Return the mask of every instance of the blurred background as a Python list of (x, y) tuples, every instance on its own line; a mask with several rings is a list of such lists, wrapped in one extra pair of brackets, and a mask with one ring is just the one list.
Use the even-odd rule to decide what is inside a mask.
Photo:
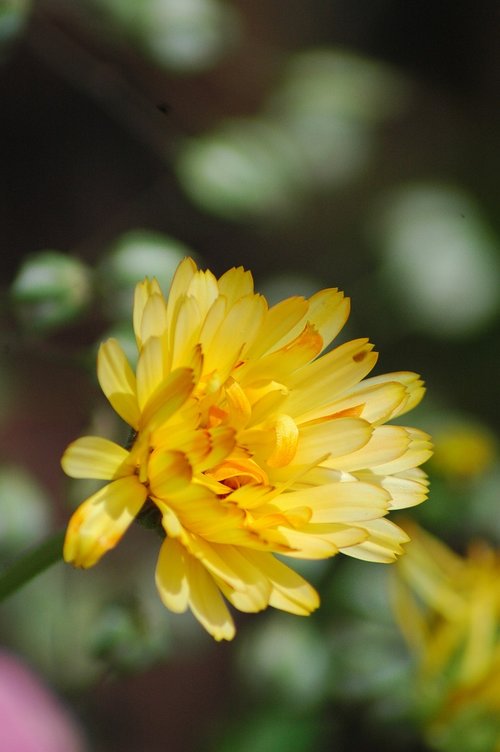
[[(437, 455), (428, 468), (432, 482), (431, 499), (411, 516), (462, 557), (473, 538), (497, 550), (500, 540), (498, 426), (500, 233), (498, 208), (499, 138), (500, 10), (495, 0), (432, 3), (389, 0), (87, 0), (0, 0), (0, 245), (2, 253), (0, 325), (0, 561), (4, 563), (66, 523), (71, 511), (93, 488), (64, 478), (58, 462), (67, 443), (84, 432), (125, 438), (96, 384), (94, 359), (99, 341), (113, 334), (129, 345), (132, 287), (146, 274), (158, 276), (165, 292), (178, 261), (188, 253), (218, 274), (240, 263), (253, 271), (257, 289), (272, 301), (334, 285), (352, 298), (352, 313), (342, 339), (369, 336), (381, 354), (376, 371), (413, 370), (422, 374), (429, 390), (422, 406), (405, 420), (434, 434)], [(1, 606), (0, 639), (5, 649), (32, 670), (69, 716), (78, 748), (100, 752), (296, 752), (350, 750), (489, 752), (500, 749), (499, 602), (493, 611), (496, 657), (488, 668), (493, 702), (472, 710), (467, 703), (434, 726), (444, 687), (421, 703), (417, 656), (405, 640), (392, 605), (390, 567), (340, 559), (302, 567), (322, 595), (322, 609), (307, 621), (276, 612), (239, 618), (235, 643), (216, 645), (191, 618), (168, 615), (155, 595), (153, 576), (158, 542), (136, 525), (116, 552), (86, 574), (58, 564)]]

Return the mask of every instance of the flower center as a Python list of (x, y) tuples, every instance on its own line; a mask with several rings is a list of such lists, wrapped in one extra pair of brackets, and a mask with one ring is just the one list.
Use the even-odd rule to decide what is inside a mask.
[(219, 496), (225, 495), (229, 492), (247, 484), (268, 485), (269, 481), (267, 474), (255, 461), (248, 457), (234, 458), (229, 457), (217, 467), (209, 471), (204, 474), (212, 488), (214, 488)]

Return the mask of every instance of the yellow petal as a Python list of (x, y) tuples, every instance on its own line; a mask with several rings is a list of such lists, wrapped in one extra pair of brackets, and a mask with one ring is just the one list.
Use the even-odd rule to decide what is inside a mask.
[(424, 472), (420, 471), (418, 478), (414, 479), (407, 475), (412, 471), (405, 471), (407, 472), (391, 476), (379, 477), (379, 481), (382, 487), (390, 493), (391, 497), (390, 509), (403, 509), (415, 506), (425, 501), (428, 495), (428, 481)]
[(227, 501), (236, 504), (243, 509), (250, 510), (264, 503), (268, 500), (268, 496), (270, 492), (270, 488), (263, 485), (244, 484), (233, 492), (227, 497)]
[(152, 432), (167, 422), (184, 404), (191, 394), (194, 386), (193, 374), (190, 368), (178, 368), (169, 374), (150, 395), (148, 400), (144, 407), (140, 422), (140, 428)]
[[(424, 604), (431, 606), (439, 614), (453, 623), (462, 619), (467, 607), (467, 599), (462, 592), (454, 590), (454, 581), (450, 581), (425, 549), (415, 552), (415, 548), (411, 554), (412, 560), (398, 563), (398, 567)], [(459, 640), (459, 631), (454, 628), (455, 636)], [(407, 559), (405, 554), (401, 561)]]
[(366, 445), (370, 438), (373, 429), (368, 422), (357, 418), (337, 418), (301, 428), (300, 427), (298, 446), (296, 454), (293, 461), (294, 465), (306, 465), (326, 454), (330, 454), (330, 458), (327, 462), (327, 466), (336, 467), (336, 458), (357, 450)]
[(231, 379), (229, 384), (225, 390), (225, 395), (227, 403), (228, 419), (230, 425), (236, 429), (241, 429), (247, 424), (252, 412), (252, 408), (246, 393), (237, 382)]
[(169, 336), (169, 353), (170, 361), (167, 365), (172, 369), (190, 365), (192, 360), (194, 351), (201, 341), (200, 336), (200, 329), (203, 322), (203, 318), (199, 303), (196, 298), (184, 296), (179, 299), (177, 307), (173, 315), (173, 319)]
[(321, 336), (313, 326), (307, 325), (301, 333), (284, 347), (257, 360), (250, 360), (239, 368), (234, 375), (238, 382), (247, 389), (254, 385), (267, 381), (273, 381), (287, 383), (290, 379), (291, 374), (312, 361), (321, 351), (323, 344)]
[(258, 588), (249, 586), (244, 590), (234, 590), (224, 582), (215, 577), (213, 578), (224, 596), (236, 609), (245, 613), (256, 613), (265, 609), (269, 604), (269, 598), (271, 594), (271, 588), (269, 584), (269, 593), (265, 598)]
[(261, 536), (264, 540), (276, 546), (275, 550), (280, 551), (279, 546), (283, 546), (283, 550), (287, 556), (304, 559), (320, 559), (329, 558), (338, 553), (337, 547), (331, 542), (315, 534), (310, 534), (282, 526), (273, 531), (273, 529), (262, 531)]
[(267, 464), (271, 467), (282, 467), (289, 464), (294, 458), (296, 453), (299, 439), (299, 430), (294, 420), (289, 415), (278, 415), (274, 424), (275, 442), (274, 450), (267, 460)]
[(207, 352), (212, 342), (226, 315), (228, 308), (228, 304), (226, 298), (221, 296), (216, 299), (207, 313), (204, 319), (201, 323), (199, 334), (199, 341), (202, 347), (203, 354)]
[[(368, 385), (371, 379), (365, 379), (350, 390), (349, 394), (328, 406), (328, 415), (334, 415), (338, 413), (346, 413), (350, 411), (357, 416), (373, 424), (382, 423), (390, 419), (401, 404), (406, 402), (408, 397), (406, 387), (398, 382), (391, 382)], [(325, 407), (314, 409), (303, 415), (296, 416), (297, 421), (302, 424), (325, 416)]]
[(161, 600), (168, 609), (175, 613), (182, 613), (187, 610), (189, 601), (189, 591), (186, 560), (188, 555), (184, 547), (176, 540), (172, 538), (166, 538), (161, 547), (156, 569), (155, 578), (157, 587)]
[(283, 301), (269, 310), (264, 320), (262, 328), (257, 341), (250, 351), (252, 357), (256, 357), (289, 344), (303, 330), (305, 325), (312, 326), (320, 335), (323, 347), (330, 343), (342, 328), (348, 318), (350, 305), (344, 294), (333, 288), (320, 291), (314, 295), (307, 301), (299, 297), (294, 297)]
[(252, 295), (254, 291), (253, 277), (250, 271), (245, 270), (241, 266), (236, 268), (232, 268), (227, 271), (219, 278), (218, 283), (219, 293), (226, 297), (229, 306), (232, 306), (239, 299), (248, 295)]
[(111, 482), (87, 499), (74, 513), (68, 526), (63, 553), (65, 561), (72, 563), (76, 566), (86, 568), (93, 566), (106, 552), (115, 546), (140, 510), (147, 496), (147, 490), (133, 475)]
[(100, 437), (86, 436), (78, 439), (69, 445), (63, 455), (61, 462), (64, 472), (72, 478), (91, 478), (109, 480), (131, 473), (126, 464), (130, 453), (122, 447), (111, 441)]
[(394, 411), (390, 418), (399, 416), (407, 412), (417, 406), (420, 402), (425, 393), (425, 389), (424, 384), (419, 375), (413, 372), (400, 371), (402, 372), (394, 372), (381, 375), (367, 379), (364, 383), (367, 385), (372, 385), (381, 384), (388, 381), (399, 383), (405, 387), (406, 397)]
[(290, 507), (304, 505), (311, 509), (312, 513), (311, 522), (318, 523), (356, 521), (379, 518), (387, 512), (390, 499), (388, 492), (378, 486), (358, 481), (348, 482), (332, 483), (308, 489), (282, 494), (273, 501), (274, 505), (285, 512)]
[(203, 565), (188, 553), (187, 566), (189, 589), (189, 605), (193, 614), (203, 626), (217, 641), (234, 639), (235, 631), (234, 623), (221, 594), (211, 575), (207, 572)]
[(235, 506), (226, 504), (218, 499), (213, 493), (202, 486), (192, 484), (185, 492), (169, 500), (170, 504), (184, 527), (192, 533), (196, 534), (208, 541), (240, 545), (248, 545), (252, 543), (252, 533), (243, 527), (244, 513)]
[(222, 426), (206, 432), (208, 440), (206, 448), (201, 455), (197, 455), (193, 457), (189, 454), (188, 455), (193, 464), (195, 472), (200, 473), (204, 472), (219, 465), (228, 456), (235, 446), (236, 438), (234, 428)]
[[(162, 421), (159, 426), (155, 430), (151, 432), (151, 438), (150, 442), (152, 446), (158, 446), (162, 445), (169, 449), (178, 449), (185, 452), (190, 446), (193, 439), (201, 429), (198, 428), (200, 424), (200, 409), (198, 404), (193, 400), (182, 406), (182, 410), (174, 412), (170, 419)], [(176, 374), (182, 373), (185, 369), (176, 369), (176, 371), (168, 377), (167, 381)]]
[(136, 285), (134, 293), (133, 316), (133, 326), (136, 339), (137, 345), (140, 349), (142, 343), (141, 338), (141, 324), (143, 311), (149, 297), (150, 285), (150, 280), (147, 277)]
[(204, 271), (198, 270), (191, 280), (187, 292), (189, 296), (195, 298), (198, 304), (201, 314), (201, 318), (203, 319), (219, 294), (219, 290), (216, 278), (210, 270)]
[(254, 551), (244, 550), (243, 555), (268, 578), (273, 588), (269, 601), (270, 605), (281, 610), (300, 615), (307, 615), (319, 607), (319, 596), (313, 587), (301, 576), (270, 554)]
[[(284, 403), (289, 392), (287, 388), (282, 384), (272, 381), (266, 385), (265, 390), (253, 390), (246, 389), (247, 396), (251, 392), (255, 397), (252, 407), (252, 414), (248, 426), (257, 426), (272, 418), (274, 414), (282, 412), (281, 408)], [(266, 392), (261, 396), (263, 391)]]
[(331, 523), (327, 525), (322, 525), (318, 532), (324, 539), (332, 542), (338, 550), (344, 553), (346, 548), (359, 545), (367, 540), (369, 536), (367, 532), (360, 528), (355, 528), (347, 526), (349, 524), (337, 523)]
[(153, 495), (165, 500), (177, 494), (188, 486), (191, 480), (192, 474), (192, 469), (186, 457), (183, 453), (175, 451), (167, 451), (160, 449), (155, 449), (151, 455), (149, 461), (148, 473), (151, 491)]
[(185, 258), (178, 266), (172, 280), (167, 299), (167, 324), (169, 331), (172, 331), (175, 318), (175, 313), (177, 309), (180, 298), (186, 295), (191, 281), (196, 273), (197, 269), (196, 263), (190, 258)]
[(204, 559), (205, 565), (211, 572), (226, 598), (238, 609), (245, 612), (257, 612), (267, 607), (271, 591), (271, 585), (267, 577), (244, 556), (239, 549), (233, 546), (214, 545), (215, 550), (220, 554), (219, 559), (223, 560), (232, 573), (233, 582), (228, 582), (228, 578), (220, 579), (217, 572), (212, 570)]
[(345, 343), (294, 373), (287, 382), (290, 392), (284, 403), (284, 411), (293, 416), (301, 415), (315, 408), (329, 405), (343, 395), (351, 388), (358, 383), (371, 371), (377, 360), (377, 354), (372, 351), (373, 346), (365, 339), (360, 339)]
[(136, 285), (134, 294), (133, 317), (133, 326), (136, 338), (137, 345), (140, 350), (142, 344), (142, 322), (144, 311), (150, 297), (155, 294), (162, 296), (161, 290), (157, 281), (154, 277), (151, 281), (147, 278)]
[(349, 316), (350, 308), (350, 303), (349, 299), (344, 297), (344, 293), (335, 288), (320, 290), (309, 299), (309, 310), (307, 316), (308, 321), (316, 327), (322, 337), (325, 348), (334, 339), (343, 327)]
[(237, 361), (244, 347), (252, 343), (260, 327), (266, 308), (266, 304), (262, 296), (252, 295), (239, 299), (227, 312), (210, 342), (202, 340), (205, 362), (205, 372), (210, 373), (215, 370), (220, 376), (221, 381), (224, 382)]
[(351, 472), (365, 468), (375, 467), (399, 459), (408, 449), (412, 440), (404, 427), (383, 425), (376, 427), (366, 444), (358, 450), (346, 453), (341, 456), (334, 456), (324, 463), (328, 466), (340, 470)]
[[(266, 473), (258, 463), (253, 459), (247, 457), (246, 453), (240, 456), (237, 451), (209, 473), (213, 479), (223, 483), (230, 479), (240, 479), (243, 485), (250, 484), (253, 486), (268, 483), (268, 478)], [(228, 485), (225, 485), (225, 491), (220, 490), (220, 493), (227, 493)], [(229, 484), (233, 488), (238, 486), (238, 482), (234, 484)]]
[(199, 536), (187, 532), (184, 543), (190, 554), (194, 556), (217, 580), (225, 582), (230, 588), (242, 591), (245, 587), (245, 583), (240, 574), (233, 567), (234, 560), (231, 556), (231, 551), (236, 550), (233, 546), (208, 542)]
[(179, 519), (173, 510), (169, 507), (167, 503), (158, 498), (153, 496), (152, 499), (162, 514), (162, 526), (168, 536), (170, 537), (179, 539), (184, 544), (187, 534), (181, 524)]
[(410, 439), (409, 445), (406, 451), (398, 458), (379, 465), (373, 465), (372, 468), (378, 475), (391, 475), (403, 472), (420, 465), (427, 461), (432, 455), (432, 446), (430, 436), (421, 430), (409, 427), (403, 427)]
[(149, 400), (162, 382), (164, 373), (163, 366), (163, 351), (161, 342), (158, 337), (150, 337), (143, 346), (139, 355), (137, 366), (137, 393), (139, 406), (142, 411)]
[(110, 339), (101, 345), (98, 352), (97, 367), (98, 380), (104, 393), (115, 410), (128, 424), (137, 429), (139, 421), (140, 413), (136, 395), (136, 381), (135, 376), (121, 347), (116, 339)]
[(341, 549), (342, 553), (363, 560), (381, 563), (392, 563), (403, 551), (402, 544), (408, 542), (409, 538), (407, 534), (400, 528), (393, 523), (386, 519), (379, 519), (351, 525), (358, 527), (363, 530), (368, 534), (367, 540), (359, 545), (351, 546)]
[(166, 304), (163, 296), (159, 293), (155, 293), (150, 295), (144, 307), (140, 327), (140, 332), (141, 348), (144, 346), (150, 337), (161, 337), (165, 334), (167, 325), (166, 310)]
[(246, 356), (250, 361), (255, 360), (272, 351), (279, 349), (294, 338), (303, 328), (302, 324), (305, 320), (309, 306), (307, 301), (302, 297), (291, 297), (280, 302), (266, 311), (258, 336), (246, 352)]

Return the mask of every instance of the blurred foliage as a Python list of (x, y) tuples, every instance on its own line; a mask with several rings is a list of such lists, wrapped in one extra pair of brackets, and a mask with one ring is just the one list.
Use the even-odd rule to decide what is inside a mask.
[(15, 40), (18, 35), (22, 32), (24, 25), (27, 20), (29, 11), (31, 6), (31, 0), (1, 0), (0, 5), (0, 61), (4, 53)]
[(252, 119), (224, 122), (214, 131), (184, 144), (179, 154), (178, 173), (182, 184), (190, 196), (203, 207), (223, 216), (242, 219), (250, 217), (268, 221), (290, 217), (317, 192), (332, 187), (340, 187), (353, 180), (366, 170), (375, 145), (375, 125), (404, 111), (409, 95), (409, 85), (388, 67), (346, 52), (325, 49), (304, 52), (293, 57), (282, 79), (264, 107), (261, 115)]
[(498, 243), (482, 217), (472, 197), (456, 188), (429, 184), (401, 187), (387, 197), (378, 217), (380, 243), (383, 273), (387, 275), (388, 283), (409, 323), (439, 337), (465, 336), (485, 326), (499, 311), (498, 281), (500, 277), (500, 259), (498, 253)]
[(217, 131), (185, 144), (179, 156), (178, 172), (181, 182), (190, 196), (204, 208), (221, 215), (234, 218), (259, 217), (270, 219), (277, 216), (281, 217), (300, 204), (303, 193), (303, 165), (296, 151), (296, 145), (290, 140), (286, 131), (268, 122), (256, 119), (247, 121), (233, 121), (224, 123)]
[(67, 323), (81, 314), (90, 303), (90, 291), (91, 287), (89, 271), (83, 263), (76, 259), (60, 252), (44, 251), (27, 258), (21, 267), (11, 289), (14, 308), (21, 322), (27, 330), (47, 331)]
[(27, 547), (40, 541), (50, 531), (50, 505), (47, 495), (35, 480), (24, 468), (5, 465), (0, 467), (0, 498), (2, 502), (2, 513), (0, 519), (0, 558), (5, 560)]
[[(497, 71), (487, 10), (420, 4), (419, 14), (394, 3), (249, 4), (219, 0), (38, 0), (0, 0), (0, 59), (4, 66), (1, 136), (3, 176), (8, 200), (1, 216), (5, 257), (0, 324), (0, 553), (3, 564), (68, 517), (69, 507), (85, 497), (85, 486), (62, 482), (58, 461), (65, 444), (84, 428), (126, 442), (125, 428), (106, 412), (95, 384), (93, 361), (99, 341), (113, 335), (131, 352), (130, 310), (134, 285), (142, 276), (157, 276), (165, 291), (180, 257), (196, 252), (218, 271), (243, 263), (255, 272), (257, 287), (273, 302), (292, 294), (308, 295), (326, 285), (340, 286), (354, 299), (348, 334), (372, 337), (381, 350), (381, 371), (405, 368), (422, 372), (430, 391), (414, 422), (435, 435), (436, 454), (429, 466), (432, 498), (411, 516), (460, 554), (475, 537), (500, 547), (498, 369), (500, 252), (497, 209), (498, 137), (491, 105)], [(417, 700), (417, 663), (392, 614), (389, 568), (343, 559), (314, 565), (306, 573), (320, 590), (323, 607), (307, 621), (274, 612), (242, 619), (235, 645), (217, 647), (194, 630), (190, 621), (168, 615), (154, 593), (149, 532), (132, 529), (122, 552), (112, 553), (97, 570), (85, 574), (61, 567), (47, 572), (2, 606), (1, 640), (33, 663), (82, 711), (96, 751), (162, 751), (168, 734), (170, 752), (350, 750), (498, 752), (498, 727), (475, 704), (431, 729)], [(95, 391), (82, 395), (81, 365)], [(144, 672), (144, 684), (133, 685), (133, 673)]]
[[(11, 647), (29, 657), (51, 682), (68, 692), (80, 692), (91, 687), (101, 678), (142, 670), (167, 657), (170, 646), (170, 631), (168, 618), (152, 588), (142, 588), (142, 579), (152, 580), (151, 571), (154, 567), (154, 560), (143, 553), (142, 562), (135, 557), (134, 571), (129, 572), (125, 583), (118, 573), (109, 569), (95, 579), (67, 568), (57, 567), (43, 574), (9, 599), (3, 606), (3, 636)], [(36, 614), (36, 627), (33, 626), (33, 614)], [(66, 607), (71, 599), (71, 609)]]
[(227, 50), (237, 42), (238, 28), (237, 14), (228, 3), (217, 0), (142, 0), (140, 4), (133, 0), (88, 0), (109, 24), (111, 34), (121, 32), (157, 64), (180, 73), (193, 73), (214, 65)]

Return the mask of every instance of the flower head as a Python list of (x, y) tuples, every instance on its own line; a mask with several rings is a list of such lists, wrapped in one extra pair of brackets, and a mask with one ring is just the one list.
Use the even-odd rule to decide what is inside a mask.
[(491, 467), (496, 459), (497, 451), (496, 441), (491, 433), (482, 425), (469, 422), (451, 422), (439, 430), (434, 435), (434, 447), (433, 466), (441, 475), (450, 480), (471, 480), (486, 473)]
[(156, 570), (156, 584), (164, 604), (175, 613), (190, 609), (215, 639), (232, 639), (235, 627), (223, 597), (241, 611), (256, 612), (270, 606), (304, 616), (318, 607), (318, 594), (305, 580), (273, 555), (278, 553), (290, 558), (323, 559), (339, 552), (381, 563), (395, 560), (408, 536), (385, 517), (390, 510), (415, 505), (426, 499), (427, 476), (417, 467), (430, 456), (428, 435), (417, 429), (384, 424), (415, 406), (424, 394), (422, 382), (415, 373), (401, 372), (365, 379), (377, 357), (367, 339), (358, 339), (324, 352), (347, 320), (350, 302), (336, 289), (322, 290), (309, 299), (294, 296), (272, 307), (253, 288), (251, 273), (234, 267), (217, 279), (210, 271), (200, 271), (191, 259), (185, 259), (179, 266), (166, 299), (155, 280), (145, 280), (136, 287), (133, 320), (139, 355), (135, 374), (116, 339), (103, 343), (98, 354), (98, 381), (114, 409), (132, 427), (134, 439), (129, 450), (98, 436), (80, 438), (69, 446), (62, 459), (63, 468), (70, 476), (100, 478), (110, 482), (78, 507), (69, 524), (64, 550), (65, 560), (87, 568), (114, 546), (145, 504), (156, 511), (165, 535)]
[(419, 708), (433, 738), (450, 736), (454, 726), (464, 733), (467, 725), (478, 724), (484, 728), (489, 724), (498, 744), (500, 727), (500, 553), (481, 540), (470, 544), (466, 557), (459, 556), (443, 543), (415, 525), (404, 524), (412, 538), (405, 555), (398, 563), (395, 573), (395, 610), (403, 633), (415, 656), (418, 674), (416, 688)]

